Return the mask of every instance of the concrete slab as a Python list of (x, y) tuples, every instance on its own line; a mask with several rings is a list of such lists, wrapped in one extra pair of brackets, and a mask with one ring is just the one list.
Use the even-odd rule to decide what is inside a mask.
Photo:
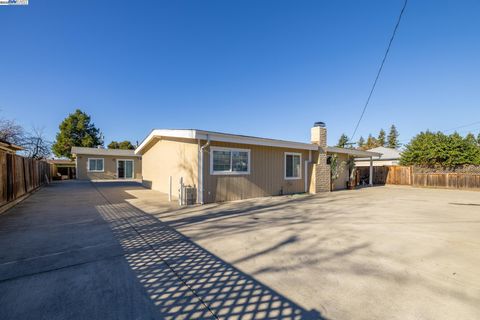
[(141, 196), (135, 200), (135, 206), (152, 214), (192, 239), (195, 243), (305, 308), (319, 310), (323, 316), (333, 319), (480, 319), (480, 192), (400, 187), (376, 187), (353, 191), (344, 191), (314, 196), (291, 196), (256, 199), (203, 206), (168, 212), (156, 210), (149, 197), (148, 205), (142, 206)]
[[(106, 221), (101, 213), (101, 208), (107, 208), (112, 205), (88, 182), (69, 181), (56, 183), (41, 190), (2, 216), (0, 222), (0, 319), (137, 319), (212, 318), (212, 314), (204, 304), (155, 253), (129, 225), (122, 232), (134, 234), (132, 241), (142, 244), (133, 252), (127, 252), (120, 242), (112, 224), (123, 219), (117, 215)], [(157, 275), (154, 282), (151, 277), (147, 283), (153, 287), (158, 299), (152, 299), (147, 286), (140, 274)], [(149, 272), (137, 272), (138, 265), (146, 263), (146, 257), (149, 257)], [(133, 255), (141, 257), (134, 266), (130, 260)]]
[(203, 248), (155, 217), (131, 205), (139, 200), (147, 208), (154, 208), (159, 212), (172, 212), (176, 207), (174, 203), (168, 203), (163, 195), (149, 191), (134, 183), (95, 183), (72, 181), (61, 181), (41, 190), (0, 218), (0, 319), (228, 319), (322, 319), (321, 314), (314, 309), (308, 310), (245, 273)]

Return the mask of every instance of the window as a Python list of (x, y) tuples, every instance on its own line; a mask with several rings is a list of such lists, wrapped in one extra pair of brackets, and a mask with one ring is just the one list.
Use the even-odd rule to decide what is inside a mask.
[(285, 179), (290, 180), (297, 179), (301, 179), (301, 154), (299, 153), (285, 153)]
[(250, 150), (246, 149), (220, 148), (218, 147), (211, 147), (210, 170), (210, 174), (250, 174)]
[(132, 160), (121, 159), (117, 159), (117, 178), (122, 179), (133, 179), (134, 177), (134, 161)]
[(103, 172), (104, 170), (104, 159), (102, 158), (89, 158), (88, 161), (88, 166), (87, 168), (89, 172)]

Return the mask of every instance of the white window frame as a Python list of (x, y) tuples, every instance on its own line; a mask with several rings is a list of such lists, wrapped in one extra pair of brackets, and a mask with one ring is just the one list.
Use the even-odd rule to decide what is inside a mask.
[[(298, 180), (302, 179), (302, 153), (290, 152), (285, 152), (284, 155), (284, 179), (287, 180)], [(297, 177), (288, 177), (286, 176), (287, 172), (287, 165), (286, 158), (287, 160), (287, 155), (299, 156), (300, 157), (300, 161), (299, 176)]]
[[(126, 180), (131, 180), (135, 179), (135, 161), (132, 159), (116, 159), (116, 173), (117, 179)], [(119, 171), (119, 162), (122, 161), (131, 161), (132, 163), (132, 178), (128, 178), (124, 177), (125, 178), (119, 178), (118, 169)], [(125, 171), (125, 168), (124, 169)]]
[[(251, 150), (249, 149), (232, 148), (226, 147), (210, 147), (210, 174), (213, 175), (249, 175), (251, 170)], [(232, 162), (233, 157), (230, 158), (230, 170), (228, 171), (214, 171), (213, 166), (213, 152), (216, 151), (230, 151), (247, 152), (248, 158), (248, 160), (247, 171), (241, 172), (243, 171), (232, 171)]]
[[(90, 172), (104, 172), (105, 170), (105, 163), (104, 158), (87, 158), (87, 171)], [(91, 170), (90, 167), (90, 160), (97, 160), (95, 161), (101, 160), (103, 165), (102, 166), (103, 170)]]

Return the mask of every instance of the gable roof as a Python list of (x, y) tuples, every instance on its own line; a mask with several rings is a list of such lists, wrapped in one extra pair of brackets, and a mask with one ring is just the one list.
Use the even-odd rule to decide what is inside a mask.
[(96, 155), (117, 156), (136, 156), (134, 150), (113, 149), (95, 148), (76, 147), (72, 147), (71, 149), (71, 153), (75, 155)]
[(327, 147), (326, 149), (327, 153), (332, 153), (347, 154), (356, 157), (380, 157), (381, 153), (369, 151), (359, 150), (355, 149), (351, 149), (336, 147)]
[(242, 135), (231, 134), (211, 131), (192, 129), (155, 129), (145, 138), (135, 151), (135, 154), (142, 154), (143, 149), (154, 139), (164, 137), (207, 140), (214, 141), (235, 143), (266, 146), (310, 150), (318, 150), (318, 145), (314, 144), (282, 140)]
[[(374, 156), (374, 160), (396, 160), (400, 159), (401, 155), (401, 152), (393, 148), (381, 147), (382, 146), (374, 148), (367, 150), (367, 151), (380, 153), (382, 155), (375, 157)], [(356, 159), (359, 160), (369, 160), (367, 159)]]

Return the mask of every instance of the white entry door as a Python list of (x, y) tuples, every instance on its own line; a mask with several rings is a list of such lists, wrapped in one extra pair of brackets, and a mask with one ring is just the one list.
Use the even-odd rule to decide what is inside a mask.
[(117, 160), (117, 177), (120, 179), (133, 179), (133, 171), (134, 173), (133, 166), (133, 160)]

